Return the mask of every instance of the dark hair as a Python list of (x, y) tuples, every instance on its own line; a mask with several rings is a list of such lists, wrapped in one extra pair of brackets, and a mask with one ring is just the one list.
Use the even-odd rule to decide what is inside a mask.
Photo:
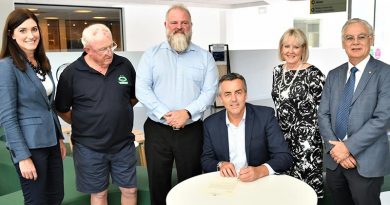
[(220, 88), (221, 84), (225, 81), (232, 81), (238, 79), (242, 81), (244, 86), (244, 91), (247, 92), (247, 87), (245, 78), (241, 75), (237, 73), (229, 73), (224, 75), (220, 78), (220, 79), (218, 83), (218, 96), (220, 93)]
[(36, 23), (40, 34), (40, 39), (37, 47), (34, 52), (34, 56), (36, 60), (40, 63), (42, 70), (47, 73), (50, 72), (51, 68), (50, 64), (45, 52), (41, 35), (41, 29), (40, 29), (37, 17), (32, 12), (27, 9), (16, 9), (10, 13), (7, 18), (3, 32), (2, 49), (1, 47), (0, 59), (10, 56), (13, 60), (13, 62), (16, 66), (16, 67), (22, 71), (26, 71), (26, 56), (22, 49), (21, 49), (17, 43), (12, 37), (15, 29), (25, 21), (29, 19), (33, 19)]

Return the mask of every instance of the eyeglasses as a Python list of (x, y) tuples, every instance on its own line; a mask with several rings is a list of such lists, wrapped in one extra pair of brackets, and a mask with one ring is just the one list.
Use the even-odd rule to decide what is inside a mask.
[(358, 42), (364, 41), (368, 38), (372, 36), (371, 35), (365, 34), (361, 34), (356, 36), (350, 35), (346, 35), (344, 36), (344, 40), (350, 43), (353, 42), (355, 42), (355, 40), (360, 41)]
[(108, 46), (109, 47), (104, 47), (97, 50), (96, 51), (97, 53), (102, 54), (107, 53), (105, 52), (109, 51), (113, 52), (117, 47), (117, 44), (114, 42), (113, 41), (112, 45)]

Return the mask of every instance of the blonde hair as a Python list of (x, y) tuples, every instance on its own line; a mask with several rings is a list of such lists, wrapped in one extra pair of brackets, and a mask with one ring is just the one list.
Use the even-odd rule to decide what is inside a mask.
[(84, 48), (94, 39), (97, 34), (103, 33), (103, 34), (112, 38), (112, 34), (110, 30), (106, 25), (102, 24), (92, 24), (84, 29), (82, 33), (82, 36), (81, 41), (83, 45)]
[(293, 37), (297, 40), (298, 44), (302, 47), (303, 51), (302, 54), (301, 59), (303, 63), (306, 63), (309, 57), (308, 42), (306, 36), (303, 31), (297, 28), (290, 28), (284, 33), (280, 39), (279, 44), (279, 58), (281, 61), (285, 61), (285, 60), (282, 54), (282, 50), (283, 44), (288, 37)]

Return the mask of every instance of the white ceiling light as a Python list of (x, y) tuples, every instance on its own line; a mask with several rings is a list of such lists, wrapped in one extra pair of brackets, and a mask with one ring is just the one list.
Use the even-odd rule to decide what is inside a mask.
[(79, 9), (78, 10), (74, 10), (75, 13), (91, 13), (92, 11), (91, 10)]

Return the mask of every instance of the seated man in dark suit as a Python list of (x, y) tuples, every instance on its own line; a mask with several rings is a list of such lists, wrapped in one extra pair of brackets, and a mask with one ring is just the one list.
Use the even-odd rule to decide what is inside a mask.
[(219, 81), (219, 87), (218, 96), (226, 109), (223, 110), (208, 117), (204, 122), (204, 139), (203, 152), (201, 158), (202, 167), (205, 172), (210, 172), (219, 170), (221, 175), (227, 177), (237, 177), (242, 181), (249, 182), (275, 173), (287, 170), (292, 164), (292, 157), (275, 116), (272, 108), (261, 106), (257, 106), (247, 103), (246, 104), (247, 94), (246, 80), (240, 75), (233, 72), (222, 77)]

